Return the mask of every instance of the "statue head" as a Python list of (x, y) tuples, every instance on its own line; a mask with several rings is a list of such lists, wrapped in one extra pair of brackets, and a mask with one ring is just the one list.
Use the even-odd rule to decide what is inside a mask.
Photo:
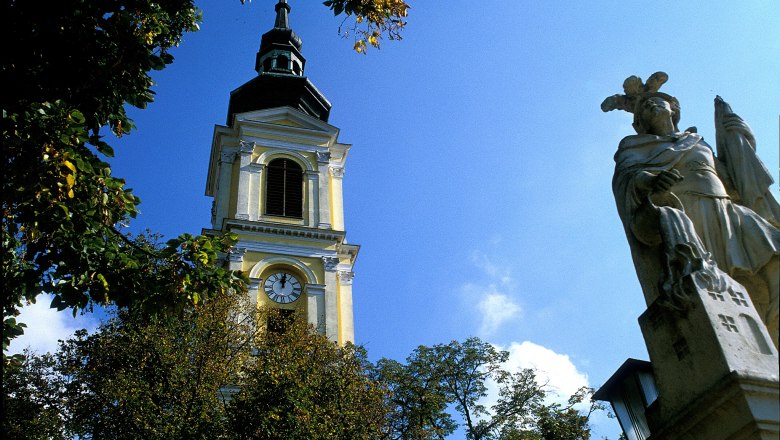
[(667, 94), (659, 92), (641, 94), (636, 100), (632, 112), (634, 115), (634, 120), (632, 125), (638, 134), (642, 134), (653, 133), (653, 125), (656, 121), (658, 116), (671, 118), (672, 123), (675, 131), (678, 131), (678, 123), (680, 119), (680, 108), (679, 101), (675, 98)]
[(648, 78), (645, 84), (638, 76), (631, 76), (623, 82), (624, 94), (619, 94), (608, 97), (602, 102), (601, 107), (603, 112), (620, 109), (634, 114), (633, 126), (638, 134), (644, 134), (650, 132), (653, 121), (649, 120), (647, 110), (648, 106), (657, 107), (662, 101), (668, 104), (668, 108), (671, 112), (670, 116), (676, 131), (680, 117), (680, 108), (679, 101), (671, 95), (658, 91), (663, 84), (668, 80), (668, 75), (663, 72), (656, 72)]

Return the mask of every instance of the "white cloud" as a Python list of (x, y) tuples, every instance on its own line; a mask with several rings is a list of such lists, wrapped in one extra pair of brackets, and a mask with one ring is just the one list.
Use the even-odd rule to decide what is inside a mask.
[(536, 370), (538, 384), (546, 384), (549, 393), (548, 400), (558, 402), (564, 402), (581, 387), (588, 385), (588, 378), (586, 374), (578, 371), (576, 367), (571, 361), (568, 355), (557, 353), (550, 349), (529, 341), (525, 341), (521, 343), (513, 342), (506, 349), (510, 354), (506, 365), (512, 372), (518, 369), (531, 368)]
[[(544, 402), (546, 404), (558, 403), (565, 404), (570, 396), (583, 386), (588, 386), (588, 379), (587, 375), (577, 370), (576, 366), (572, 363), (568, 355), (557, 353), (550, 349), (529, 341), (525, 341), (521, 343), (513, 342), (507, 347), (496, 346), (497, 349), (509, 351), (509, 357), (503, 366), (505, 370), (512, 373), (529, 368), (535, 370), (537, 383), (548, 392)], [(492, 381), (487, 381), (488, 391), (483, 403), (488, 409), (498, 401), (498, 385)], [(585, 411), (590, 403), (584, 402), (582, 408), (576, 407)]]
[(476, 311), (478, 312), (479, 322), (478, 335), (485, 337), (493, 335), (503, 324), (520, 315), (522, 309), (515, 300), (513, 293), (515, 283), (508, 268), (494, 263), (488, 255), (478, 251), (474, 251), (471, 256), (471, 261), (482, 273), (484, 282), (474, 281), (464, 284), (461, 289), (465, 296), (466, 300), (472, 303), (476, 302)]
[(37, 298), (37, 302), (23, 307), (20, 315), (16, 317), (17, 322), (21, 322), (27, 325), (23, 335), (13, 340), (9, 349), (10, 354), (18, 353), (29, 347), (33, 351), (38, 353), (55, 352), (58, 347), (58, 340), (64, 340), (71, 336), (77, 329), (86, 328), (91, 331), (97, 327), (97, 320), (90, 315), (77, 315), (75, 318), (70, 310), (58, 311), (49, 307), (51, 299), (42, 294)]
[(498, 291), (495, 285), (490, 285), (482, 287), (472, 284), (468, 284), (463, 288), (469, 296), (475, 295), (481, 299), (477, 304), (477, 309), (480, 313), (480, 321), (479, 334), (483, 336), (488, 336), (494, 334), (501, 325), (520, 314), (522, 308), (514, 302), (511, 297)]
[[(523, 310), (516, 299), (516, 283), (509, 268), (493, 261), (490, 256), (482, 252), (474, 251), (470, 260), (484, 275), (484, 283), (473, 281), (463, 285), (462, 290), (469, 301), (476, 301), (476, 310), (479, 316), (479, 336), (488, 340), (495, 335), (501, 326), (520, 316)], [(503, 367), (507, 371), (514, 373), (527, 368), (535, 370), (537, 383), (544, 388), (547, 393), (545, 404), (566, 403), (570, 396), (583, 386), (588, 386), (587, 375), (579, 371), (567, 355), (558, 353), (548, 348), (529, 341), (512, 342), (506, 347), (496, 345), (497, 349), (509, 352), (509, 356)], [(488, 380), (488, 394), (482, 403), (489, 409), (498, 400), (498, 386), (493, 382)]]
[[(480, 320), (478, 336), (488, 340), (497, 333), (500, 327), (513, 319), (517, 319), (524, 311), (517, 301), (516, 283), (509, 268), (496, 262), (487, 254), (475, 250), (471, 256), (471, 261), (484, 275), (485, 282), (472, 281), (462, 286), (462, 291), (470, 301), (476, 301), (476, 307)], [(560, 354), (544, 346), (528, 341), (512, 342), (507, 346), (495, 345), (497, 349), (509, 352), (509, 356), (503, 368), (511, 373), (530, 368), (535, 371), (537, 383), (544, 388), (547, 394), (545, 404), (558, 403), (565, 404), (571, 395), (584, 386), (588, 386), (588, 378), (586, 374), (579, 371), (567, 354)], [(498, 389), (495, 383), (488, 381), (488, 395), (483, 403), (488, 409), (497, 401)]]

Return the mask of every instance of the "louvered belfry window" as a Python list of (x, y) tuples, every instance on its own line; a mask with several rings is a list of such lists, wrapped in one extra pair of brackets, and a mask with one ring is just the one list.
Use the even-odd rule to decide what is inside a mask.
[(269, 162), (266, 171), (266, 203), (265, 210), (267, 215), (271, 215), (298, 218), (302, 218), (303, 206), (303, 172), (300, 166), (292, 160), (288, 159), (276, 159)]

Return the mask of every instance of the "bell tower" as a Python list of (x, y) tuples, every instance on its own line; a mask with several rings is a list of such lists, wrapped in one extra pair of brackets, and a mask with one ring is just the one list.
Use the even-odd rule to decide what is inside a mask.
[(354, 341), (352, 298), (353, 268), (360, 246), (347, 243), (344, 224), (342, 185), (346, 158), (351, 146), (338, 141), (339, 129), (327, 123), (331, 104), (304, 74), (305, 59), (301, 53), (302, 42), (289, 26), (290, 7), (285, 0), (279, 0), (275, 7), (276, 15), (274, 27), (263, 35), (255, 63), (256, 77), (231, 92), (226, 125), (215, 125), (205, 195), (213, 197), (211, 227), (206, 233), (232, 232), (239, 236), (238, 243), (228, 257), (230, 269), (244, 271), (250, 278), (249, 294), (255, 304), (301, 315), (331, 340), (340, 344)]

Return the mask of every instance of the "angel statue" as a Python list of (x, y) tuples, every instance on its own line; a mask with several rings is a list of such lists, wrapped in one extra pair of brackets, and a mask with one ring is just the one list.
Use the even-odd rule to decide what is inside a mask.
[(648, 305), (659, 299), (674, 303), (675, 298), (684, 296), (676, 285), (681, 271), (709, 271), (710, 283), (721, 284), (736, 281), (745, 288), (776, 346), (778, 342), (778, 296), (780, 292), (780, 206), (768, 189), (774, 181), (755, 153), (755, 139), (749, 126), (719, 97), (715, 98), (716, 144), (718, 157), (693, 127), (681, 132), (677, 125), (680, 119), (680, 106), (677, 99), (658, 90), (669, 79), (667, 74), (657, 71), (644, 84), (638, 76), (628, 77), (623, 84), (624, 94), (609, 97), (601, 105), (603, 112), (619, 109), (633, 113), (636, 133), (623, 138), (614, 157), (616, 166), (613, 178), (613, 190), (619, 214), (624, 225), (638, 277)]

